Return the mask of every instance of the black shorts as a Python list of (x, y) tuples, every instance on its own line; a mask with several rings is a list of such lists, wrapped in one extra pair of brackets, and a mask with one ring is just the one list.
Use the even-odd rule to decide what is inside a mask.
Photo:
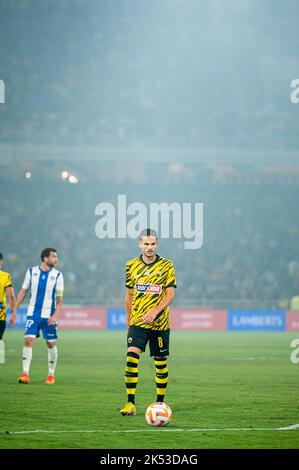
[(0, 340), (1, 340), (4, 334), (4, 333), (6, 326), (6, 320), (0, 320)]
[(154, 330), (143, 328), (135, 325), (129, 327), (127, 338), (127, 343), (128, 347), (136, 347), (145, 353), (146, 346), (149, 341), (150, 352), (150, 356), (163, 357), (169, 355), (169, 344), (170, 330)]

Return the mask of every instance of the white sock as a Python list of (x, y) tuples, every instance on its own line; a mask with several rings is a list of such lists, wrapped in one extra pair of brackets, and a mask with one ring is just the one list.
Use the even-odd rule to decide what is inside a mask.
[(30, 366), (32, 358), (32, 347), (28, 347), (24, 346), (23, 349), (23, 373), (30, 375), (29, 374)]
[(58, 355), (57, 346), (53, 347), (55, 348), (48, 348), (48, 364), (49, 370), (48, 374), (54, 376), (55, 371), (57, 363), (57, 359)]
[(5, 363), (5, 348), (4, 341), (2, 340), (0, 340), (0, 363)]

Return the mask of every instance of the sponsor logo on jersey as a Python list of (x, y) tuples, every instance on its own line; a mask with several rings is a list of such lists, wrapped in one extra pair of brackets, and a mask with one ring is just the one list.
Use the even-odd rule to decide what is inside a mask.
[(141, 282), (139, 282), (136, 284), (136, 288), (137, 292), (144, 293), (158, 294), (158, 295), (162, 293), (162, 287), (161, 285), (153, 284), (149, 284)]

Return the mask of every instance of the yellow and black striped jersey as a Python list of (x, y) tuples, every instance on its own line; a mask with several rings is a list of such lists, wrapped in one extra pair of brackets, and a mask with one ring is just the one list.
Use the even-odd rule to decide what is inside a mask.
[(156, 260), (149, 264), (145, 263), (141, 255), (127, 262), (126, 267), (126, 287), (134, 289), (130, 319), (130, 325), (134, 325), (153, 330), (165, 330), (170, 328), (169, 310), (169, 306), (157, 315), (155, 321), (150, 324), (144, 324), (141, 319), (147, 312), (157, 306), (165, 296), (167, 287), (176, 287), (176, 282), (174, 266), (170, 260), (156, 255)]
[(12, 286), (12, 282), (11, 275), (8, 273), (0, 270), (0, 320), (6, 320), (6, 288)]

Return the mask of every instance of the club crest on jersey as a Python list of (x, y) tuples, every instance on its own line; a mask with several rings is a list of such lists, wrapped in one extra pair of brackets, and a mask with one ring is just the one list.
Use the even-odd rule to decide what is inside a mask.
[(136, 284), (136, 288), (137, 292), (143, 293), (160, 294), (161, 294), (162, 290), (162, 286), (161, 285), (142, 283), (144, 282), (139, 282)]

